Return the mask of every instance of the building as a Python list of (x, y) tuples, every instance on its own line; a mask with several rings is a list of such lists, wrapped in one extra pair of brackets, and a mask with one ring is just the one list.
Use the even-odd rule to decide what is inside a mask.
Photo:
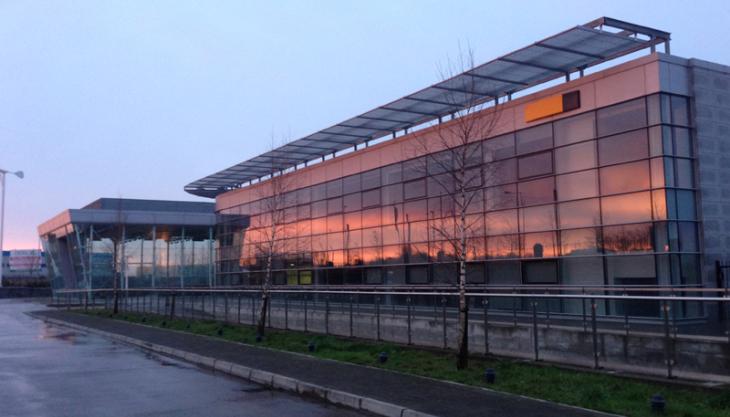
[(53, 289), (96, 289), (113, 287), (114, 271), (118, 272), (119, 288), (183, 287), (213, 286), (215, 279), (213, 268), (215, 214), (213, 203), (152, 200), (101, 198), (80, 209), (66, 210), (37, 227), (46, 253), (49, 275)]
[[(468, 279), (471, 284), (612, 286), (617, 285), (716, 286), (714, 262), (730, 253), (730, 187), (730, 147), (725, 142), (730, 134), (730, 67), (669, 55), (670, 33), (608, 18), (602, 18), (557, 34), (385, 105), (187, 185), (187, 192), (216, 199), (218, 222), (217, 282), (227, 285), (255, 285), (261, 282), (273, 223), (277, 223), (273, 263), (276, 284), (436, 285), (454, 283), (457, 276), (454, 248), (434, 226), (455, 223), (454, 196), (444, 185), (444, 158), (454, 160), (462, 148), (441, 146), (444, 132), (456, 132), (463, 117), (479, 119), (484, 136), (471, 137), (464, 170), (480, 173), (467, 188), (475, 197), (467, 212), (474, 225), (468, 237)], [(655, 51), (663, 43), (666, 53)]]
[(47, 270), (44, 255), (40, 250), (27, 249), (25, 250), (11, 250), (2, 252), (3, 285), (8, 286), (19, 286), (39, 283), (47, 278)]

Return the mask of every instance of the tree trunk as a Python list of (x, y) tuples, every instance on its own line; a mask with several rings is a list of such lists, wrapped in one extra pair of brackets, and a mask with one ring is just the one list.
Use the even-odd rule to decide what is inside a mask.
[(257, 336), (264, 337), (267, 314), (269, 303), (269, 292), (271, 277), (273, 250), (273, 246), (269, 251), (267, 259), (267, 263), (265, 279), (262, 288), (262, 300), (259, 317), (257, 325)]
[(465, 261), (460, 261), (459, 284), (459, 312), (458, 316), (459, 326), (459, 331), (457, 365), (457, 369), (461, 370), (468, 368), (468, 357), (469, 353), (468, 346), (468, 306), (465, 293), (466, 269)]

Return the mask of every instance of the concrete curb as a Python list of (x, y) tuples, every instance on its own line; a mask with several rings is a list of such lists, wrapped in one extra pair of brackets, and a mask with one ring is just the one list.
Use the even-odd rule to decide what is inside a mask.
[(182, 350), (147, 342), (126, 336), (38, 315), (29, 313), (32, 317), (51, 324), (69, 328), (83, 332), (99, 335), (106, 338), (157, 353), (173, 357), (229, 375), (272, 388), (300, 395), (316, 398), (329, 403), (386, 417), (439, 417), (434, 415), (417, 411), (395, 404), (389, 403), (347, 392), (340, 391), (277, 374), (257, 369), (251, 368)]

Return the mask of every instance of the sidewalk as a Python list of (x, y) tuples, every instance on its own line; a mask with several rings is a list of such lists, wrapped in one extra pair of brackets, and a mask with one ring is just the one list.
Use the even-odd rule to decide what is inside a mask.
[[(207, 337), (63, 311), (45, 311), (33, 313), (36, 317), (54, 322), (61, 321), (75, 327), (80, 326), (130, 342), (129, 337), (138, 341), (137, 345), (155, 350), (176, 351), (175, 356), (182, 356), (237, 376), (235, 369), (248, 369), (248, 379), (261, 380), (274, 387), (316, 395), (332, 402), (348, 405), (382, 415), (402, 417), (422, 415), (472, 417), (598, 417), (606, 414), (488, 390), (397, 373), (385, 370), (314, 358), (303, 355), (277, 351)], [(319, 391), (334, 391), (328, 395)], [(315, 390), (302, 388), (316, 386)]]

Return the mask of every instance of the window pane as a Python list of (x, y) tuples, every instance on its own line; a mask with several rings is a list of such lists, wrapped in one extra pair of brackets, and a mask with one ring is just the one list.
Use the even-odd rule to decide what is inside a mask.
[(311, 208), (312, 206), (311, 213), (313, 218), (325, 216), (327, 212), (327, 202), (325, 201), (319, 201), (312, 203)]
[(676, 186), (682, 188), (693, 188), (694, 184), (693, 172), (692, 165), (692, 160), (688, 159), (678, 158), (674, 161), (676, 161)]
[(557, 240), (555, 232), (545, 232), (541, 233), (530, 233), (521, 235), (522, 241), (522, 256), (540, 258), (557, 256), (556, 246)]
[(485, 211), (497, 210), (507, 208), (511, 208), (516, 206), (517, 194), (517, 189), (516, 184), (511, 184), (500, 186), (492, 187), (485, 189), (484, 205)]
[(518, 154), (533, 152), (552, 148), (553, 144), (552, 135), (552, 124), (549, 123), (520, 131), (516, 133), (516, 149)]
[(600, 169), (601, 194), (603, 195), (643, 190), (650, 188), (649, 164), (647, 160), (633, 163), (605, 167)]
[(374, 170), (368, 171), (361, 173), (362, 187), (363, 190), (371, 189), (373, 188), (380, 187), (381, 183), (381, 178), (380, 169), (376, 169)]
[(639, 130), (605, 138), (599, 140), (599, 161), (601, 165), (605, 165), (619, 163), (648, 157), (648, 143), (646, 130)]
[(696, 218), (695, 205), (694, 194), (692, 191), (682, 190), (676, 190), (677, 204), (677, 216), (679, 220), (693, 220)]
[(606, 258), (608, 281), (609, 285), (625, 285), (636, 284), (645, 285), (646, 281), (641, 278), (656, 278), (654, 256), (618, 256)]
[(519, 242), (518, 235), (501, 235), (503, 236), (487, 237), (487, 254), (488, 258), (514, 258), (519, 257)]
[(427, 200), (423, 199), (424, 200), (411, 201), (404, 204), (404, 217), (403, 221), (410, 222), (423, 220), (427, 220)]
[(407, 282), (410, 284), (426, 284), (429, 282), (428, 271), (428, 266), (409, 266), (407, 269)]
[(599, 136), (603, 136), (646, 126), (646, 117), (645, 102), (644, 98), (640, 98), (625, 103), (597, 110), (597, 124)]
[(332, 198), (334, 199), (327, 200), (327, 213), (330, 214), (336, 213), (340, 213), (342, 212), (343, 204), (343, 199), (341, 198)]
[(362, 193), (362, 207), (369, 207), (376, 206), (381, 204), (380, 195), (380, 189), (373, 189), (375, 190), (366, 191)]
[(546, 205), (544, 206), (538, 206), (520, 209), (520, 220), (521, 226), (520, 230), (524, 232), (540, 231), (547, 230), (552, 230), (556, 228), (555, 223), (555, 205)]
[(654, 94), (654, 95), (647, 97), (647, 105), (648, 121), (648, 125), (654, 125), (662, 123), (661, 113), (660, 96), (659, 94)]
[(652, 226), (650, 222), (645, 224), (637, 224), (618, 226), (603, 227), (603, 248), (606, 253), (652, 252)]
[(553, 173), (552, 172), (553, 169), (552, 164), (552, 153), (550, 152), (543, 153), (529, 156), (518, 159), (518, 166), (519, 178), (525, 178)]
[(390, 224), (402, 222), (404, 220), (402, 206), (400, 205), (394, 205), (392, 206), (383, 206), (381, 212), (381, 220), (382, 224)]
[(342, 195), (342, 179), (336, 179), (338, 180), (334, 180), (327, 182), (327, 196), (328, 198), (337, 197)]
[(625, 195), (621, 195), (602, 198), (602, 211), (604, 224), (614, 224), (638, 222), (651, 220), (651, 205), (649, 192), (642, 192)]
[(504, 159), (513, 156), (515, 153), (515, 147), (514, 134), (509, 134), (489, 139), (483, 142), (483, 146), (484, 162), (490, 162), (495, 160)]
[(338, 232), (343, 230), (343, 215), (332, 215), (327, 217), (327, 232)]
[(500, 261), (496, 262), (487, 262), (488, 282), (492, 285), (517, 285), (521, 284), (520, 262), (515, 261)]
[(401, 163), (391, 165), (385, 166), (381, 168), (381, 182), (383, 185), (394, 184), (402, 181)]
[[(576, 258), (570, 258), (561, 260), (561, 266), (562, 284), (567, 285), (581, 285), (588, 286), (604, 284), (603, 271), (603, 258), (599, 257), (591, 257), (585, 258), (580, 257)], [(582, 311), (581, 303), (576, 303), (576, 313)]]
[(426, 176), (426, 157), (420, 157), (403, 162), (403, 181), (407, 181), (413, 179), (420, 178)]
[(374, 226), (379, 226), (381, 223), (381, 219), (380, 208), (374, 208), (367, 210), (363, 210), (362, 213), (361, 223), (363, 228), (366, 228)]
[(399, 183), (391, 185), (385, 186), (382, 189), (382, 204), (394, 204), (399, 203), (403, 201), (403, 184)]
[(557, 173), (562, 173), (582, 170), (596, 167), (596, 156), (595, 141), (591, 141), (556, 149), (555, 152), (555, 169)]
[(682, 157), (692, 157), (693, 153), (692, 148), (691, 138), (689, 129), (673, 127), (675, 146), (676, 150), (675, 155)]
[(679, 222), (679, 236), (680, 250), (686, 252), (694, 252), (698, 251), (697, 234), (696, 227), (695, 223), (689, 222)]
[(590, 139), (595, 138), (595, 113), (590, 112), (584, 114), (560, 120), (554, 123), (555, 137), (555, 146), (559, 146)]
[(361, 209), (361, 195), (359, 192), (352, 194), (346, 195), (343, 199), (343, 212), (350, 212), (357, 211)]
[(599, 253), (598, 245), (600, 233), (598, 228), (587, 228), (585, 229), (578, 229), (562, 231), (561, 234), (561, 252), (563, 256), (587, 255)]
[(421, 179), (419, 180), (413, 181), (403, 184), (404, 190), (404, 197), (407, 201), (409, 199), (425, 197), (426, 195), (426, 179)]
[(561, 175), (556, 178), (557, 196), (559, 201), (563, 201), (598, 196), (598, 176), (596, 170), (591, 170), (576, 173)]
[(560, 228), (570, 228), (591, 226), (600, 224), (599, 199), (591, 199), (558, 204), (558, 208)]
[(502, 184), (512, 182), (517, 179), (517, 162), (514, 158), (496, 162), (492, 162), (485, 170), (485, 176), (484, 181), (486, 186)]
[(345, 193), (352, 193), (357, 192), (361, 190), (361, 178), (360, 174), (350, 176), (343, 178), (343, 189)]
[(542, 179), (524, 182), (518, 184), (518, 201), (522, 206), (538, 204), (550, 202), (554, 201), (554, 179), (551, 177)]
[(518, 231), (517, 210), (503, 210), (505, 211), (490, 212), (485, 215), (486, 233), (489, 235), (493, 235), (515, 233)]
[(671, 96), (672, 118), (672, 123), (675, 124), (685, 126), (689, 125), (689, 110), (687, 100), (685, 97), (677, 96)]
[(667, 202), (666, 197), (665, 190), (656, 190), (652, 192), (652, 205), (654, 214), (653, 216), (655, 220), (667, 219)]
[(322, 200), (326, 198), (326, 184), (322, 183), (311, 187), (311, 191), (312, 201), (315, 201)]
[(553, 260), (551, 261), (532, 261), (523, 263), (523, 279), (525, 284), (558, 284), (557, 269), (557, 261)]
[(657, 188), (665, 186), (664, 163), (663, 158), (655, 158), (650, 160), (651, 177), (652, 187)]

